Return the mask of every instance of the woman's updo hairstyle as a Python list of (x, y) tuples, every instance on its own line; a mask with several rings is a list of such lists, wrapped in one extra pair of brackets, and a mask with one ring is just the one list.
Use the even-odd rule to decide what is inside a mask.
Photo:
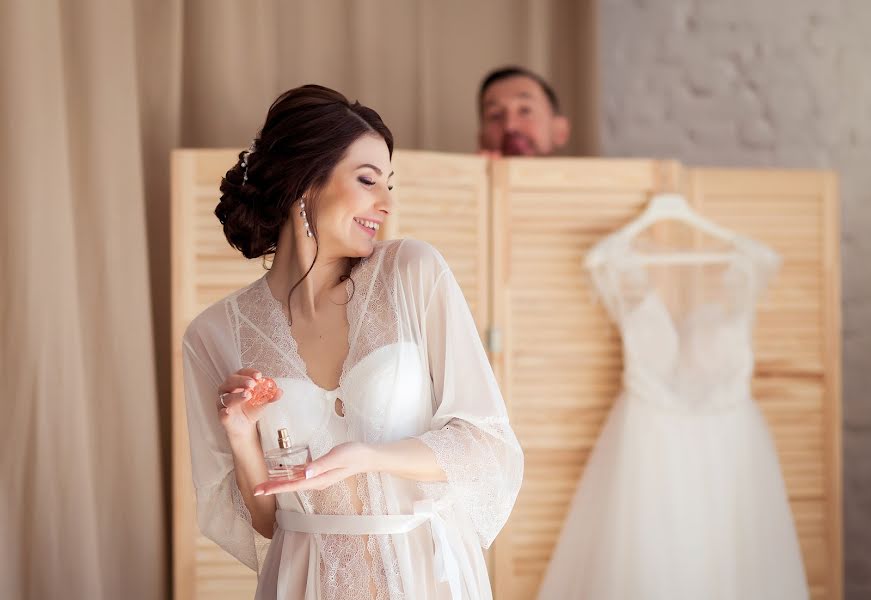
[[(363, 135), (375, 135), (383, 138), (392, 158), (393, 136), (375, 111), (357, 102), (351, 103), (340, 93), (320, 85), (306, 85), (288, 91), (279, 96), (269, 109), (264, 126), (249, 151), (240, 152), (239, 160), (225, 175), (220, 185), (221, 196), (215, 214), (221, 223), (228, 242), (250, 260), (276, 252), (280, 229), (290, 215), (292, 204), (310, 190), (315, 192), (323, 187), (351, 144)], [(306, 197), (306, 209), (315, 235), (315, 207)]]

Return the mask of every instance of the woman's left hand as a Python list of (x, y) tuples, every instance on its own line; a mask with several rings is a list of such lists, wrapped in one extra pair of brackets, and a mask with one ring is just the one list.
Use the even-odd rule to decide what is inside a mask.
[(253, 493), (256, 496), (307, 490), (322, 490), (340, 481), (360, 473), (377, 470), (374, 463), (374, 450), (371, 445), (359, 442), (347, 442), (334, 447), (327, 453), (309, 464), (306, 469), (306, 477), (293, 480), (271, 480), (255, 486)]

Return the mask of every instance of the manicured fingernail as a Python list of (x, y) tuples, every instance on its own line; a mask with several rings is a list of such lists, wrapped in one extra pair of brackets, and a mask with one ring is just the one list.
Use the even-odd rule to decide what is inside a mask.
[(251, 393), (250, 391), (246, 391), (243, 393), (243, 397), (247, 399), (251, 397)]
[(252, 388), (256, 386), (256, 382), (253, 380), (249, 380), (246, 382), (246, 386), (250, 388)]
[(308, 479), (313, 478), (315, 475), (315, 470), (309, 467), (305, 469), (305, 478)]
[(264, 491), (262, 490), (255, 490), (253, 495), (256, 496), (260, 496), (264, 494)]

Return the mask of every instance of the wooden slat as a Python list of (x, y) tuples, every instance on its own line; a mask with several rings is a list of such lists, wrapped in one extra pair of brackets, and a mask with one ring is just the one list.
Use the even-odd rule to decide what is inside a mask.
[(173, 597), (186, 599), (193, 598), (195, 591), (196, 563), (194, 540), (197, 533), (195, 511), (192, 500), (194, 493), (190, 470), (190, 453), (185, 413), (181, 347), (180, 341), (189, 318), (192, 293), (190, 284), (193, 280), (193, 259), (184, 241), (188, 238), (192, 220), (192, 202), (195, 169), (192, 163), (193, 156), (174, 153), (171, 162), (172, 201), (171, 206), (171, 293), (172, 369), (171, 456), (173, 489), (172, 494)]

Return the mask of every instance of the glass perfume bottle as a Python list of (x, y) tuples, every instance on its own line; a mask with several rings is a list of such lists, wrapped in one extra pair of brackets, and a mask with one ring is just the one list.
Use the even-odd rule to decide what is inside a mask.
[(287, 429), (283, 428), (278, 430), (278, 448), (267, 451), (264, 456), (270, 480), (293, 480), (305, 477), (305, 468), (311, 461), (310, 451), (307, 445), (291, 446)]

